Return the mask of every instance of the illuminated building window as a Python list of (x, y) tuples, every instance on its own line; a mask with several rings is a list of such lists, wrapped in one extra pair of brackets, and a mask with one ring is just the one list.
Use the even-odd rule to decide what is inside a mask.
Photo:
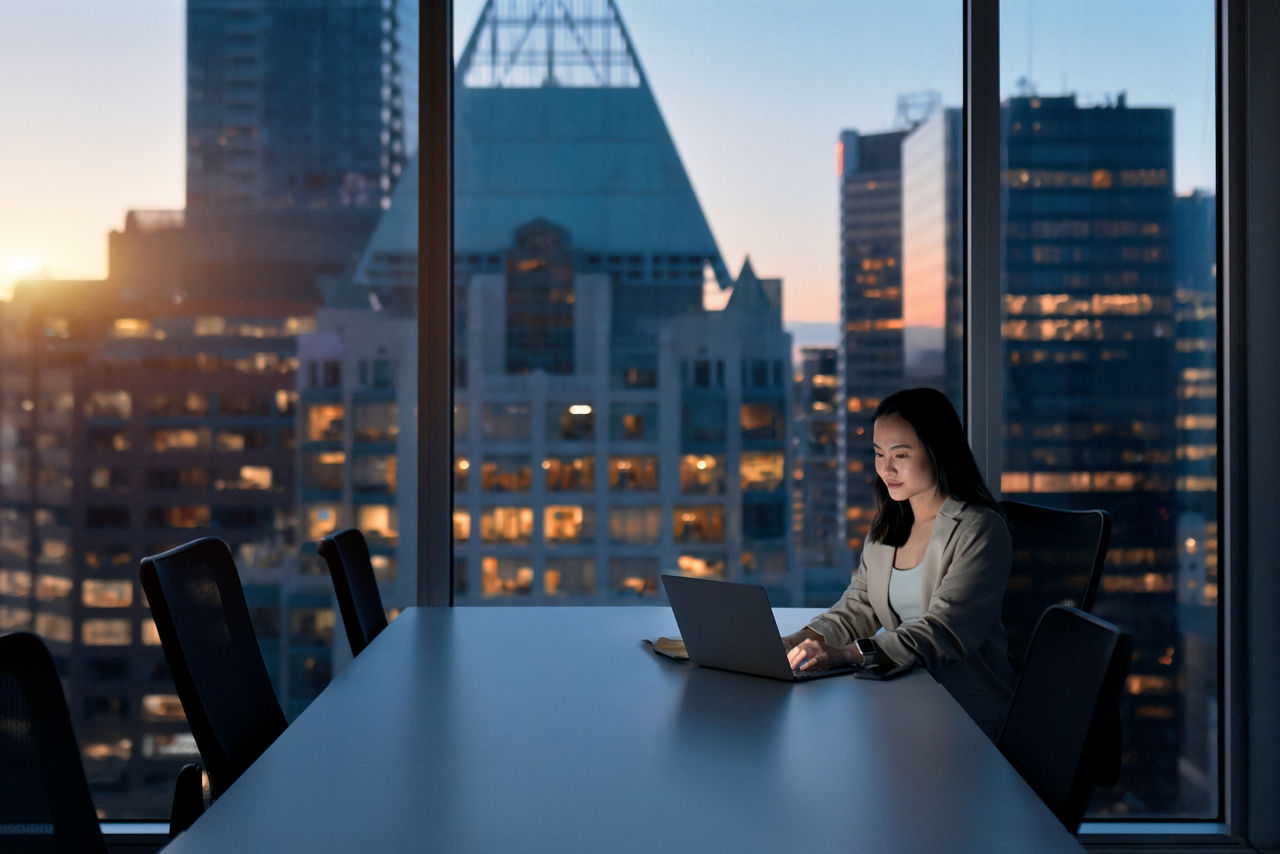
[(115, 469), (107, 467), (93, 467), (90, 472), (89, 481), (91, 488), (97, 490), (127, 487), (129, 481), (129, 471), (122, 469)]
[(152, 417), (205, 417), (209, 411), (209, 401), (208, 396), (197, 392), (186, 392), (184, 393), (157, 393), (148, 395), (146, 403), (147, 414)]
[(481, 593), (486, 597), (528, 594), (533, 590), (534, 571), (528, 558), (516, 557), (505, 557), (499, 558), (486, 556), (481, 559)]
[(772, 491), (782, 486), (785, 475), (785, 456), (780, 450), (776, 452), (743, 452), (741, 459), (741, 487), (743, 491)]
[(114, 391), (91, 391), (84, 402), (84, 414), (88, 417), (104, 417), (126, 419), (130, 417), (132, 409), (130, 392), (119, 390)]
[(610, 556), (609, 561), (610, 585), (612, 590), (642, 596), (655, 596), (659, 591), (659, 563), (657, 558), (636, 556)]
[(130, 645), (132, 638), (130, 621), (126, 619), (86, 619), (81, 624), (81, 637), (83, 644), (91, 646), (119, 646)]
[(689, 454), (681, 457), (680, 468), (680, 489), (683, 494), (722, 494), (725, 490), (726, 484), (724, 455), (705, 455)]
[(657, 439), (658, 419), (658, 406), (653, 403), (615, 403), (610, 406), (610, 441), (653, 441)]
[(72, 622), (70, 618), (65, 616), (43, 613), (38, 613), (35, 617), (35, 632), (48, 641), (65, 642), (70, 642), (72, 638)]
[(117, 608), (130, 606), (133, 602), (133, 581), (122, 579), (114, 580), (86, 579), (81, 582), (82, 602), (84, 606), (95, 608)]
[(528, 507), (508, 507), (496, 506), (483, 508), (481, 515), (481, 538), (484, 542), (524, 544), (528, 543), (532, 537), (533, 523), (533, 510)]
[[(0, 630), (30, 630), (31, 610), (24, 608), (17, 608), (10, 606), (0, 606)], [(69, 626), (67, 640), (69, 640)]]
[(647, 492), (656, 491), (658, 487), (658, 466), (657, 457), (653, 455), (610, 456), (609, 465), (609, 487), (612, 492)]
[(395, 508), (390, 505), (378, 504), (356, 505), (356, 525), (371, 543), (378, 542), (393, 544), (398, 540), (397, 514)]
[(271, 490), (273, 482), (273, 470), (268, 466), (241, 466), (238, 470), (238, 479), (230, 483), (231, 488), (254, 490)]
[(140, 621), (140, 636), (144, 646), (159, 646), (161, 643), (157, 628), (153, 620), (148, 617)]
[(464, 457), (455, 456), (453, 471), (453, 490), (456, 492), (466, 492), (469, 485), (469, 480), (470, 462), (468, 458)]
[(595, 580), (595, 559), (590, 557), (548, 557), (543, 574), (543, 589), (548, 596), (594, 596), (596, 587)]
[(142, 712), (144, 720), (153, 721), (181, 721), (185, 719), (180, 700), (176, 694), (147, 694), (142, 696)]
[(747, 403), (740, 406), (740, 423), (743, 439), (748, 441), (759, 440), (772, 441), (785, 438), (785, 417), (781, 404)]
[(111, 327), (110, 336), (115, 339), (153, 338), (153, 333), (152, 321), (146, 319), (138, 318), (121, 318), (114, 321)]
[(39, 601), (50, 602), (69, 597), (74, 587), (74, 582), (69, 578), (52, 575), (41, 575), (37, 577), (36, 596)]
[(343, 435), (344, 407), (340, 404), (327, 403), (329, 404), (312, 404), (307, 407), (306, 418), (306, 432), (305, 437), (307, 441), (342, 441)]
[(375, 493), (395, 493), (397, 486), (397, 457), (393, 454), (382, 454), (372, 455), (358, 454), (353, 457), (351, 469), (352, 487), (353, 492), (358, 494)]
[(548, 544), (563, 543), (590, 543), (594, 541), (594, 510), (588, 507), (565, 505), (551, 505), (544, 508), (544, 535)]
[(660, 535), (662, 512), (660, 507), (630, 507), (610, 506), (609, 511), (609, 537), (611, 542), (620, 544), (653, 545), (659, 541)]
[(113, 759), (118, 760), (129, 760), (132, 754), (132, 740), (125, 738), (112, 741), (98, 741), (86, 742), (81, 749), (82, 755), (87, 759), (100, 761)]
[(166, 428), (164, 429), (152, 429), (149, 433), (149, 444), (152, 450), (158, 452), (181, 450), (210, 450), (212, 442), (212, 434), (208, 428)]
[(545, 473), (545, 486), (548, 491), (561, 492), (589, 492), (594, 490), (595, 457), (590, 456), (579, 457), (549, 457), (542, 462), (542, 467)]
[[(87, 435), (89, 447), (94, 450), (103, 451), (124, 451), (129, 449), (130, 445), (127, 433), (122, 429), (116, 429), (95, 427), (89, 429)], [(39, 436), (37, 444), (40, 450), (48, 450), (61, 445), (56, 441), (41, 441)]]
[(302, 466), (302, 487), (307, 490), (336, 491), (342, 490), (346, 454), (341, 451), (330, 451), (318, 453), (303, 453), (301, 458)]
[(703, 506), (678, 506), (673, 509), (673, 535), (676, 542), (688, 543), (692, 542), (719, 543), (724, 541), (724, 524), (725, 516), (724, 507), (720, 505), (705, 505)]
[[(398, 404), (384, 402), (378, 403), (358, 402), (353, 404), (354, 416), (353, 439), (357, 442), (394, 442), (398, 436)], [(465, 429), (457, 435), (465, 437)]]
[(319, 540), (337, 530), (338, 518), (338, 506), (331, 504), (309, 505), (304, 511), (306, 537), (311, 540)]
[(532, 467), (531, 458), (527, 455), (486, 455), (483, 459), (481, 471), (481, 489), (486, 492), (529, 492), (532, 482)]
[(148, 733), (143, 735), (143, 756), (147, 758), (180, 758), (195, 757), (200, 755), (193, 736), (189, 733)]
[(194, 333), (197, 337), (218, 336), (224, 335), (226, 331), (226, 318), (219, 316), (199, 316), (195, 318), (194, 327)]
[(708, 554), (701, 553), (697, 554), (684, 553), (677, 558), (677, 566), (681, 574), (695, 577), (718, 578), (724, 578), (726, 561), (722, 553)]
[(452, 524), (453, 538), (456, 542), (463, 543), (467, 542), (470, 538), (471, 526), (471, 517), (468, 511), (454, 509), (452, 516)]
[(532, 426), (530, 405), (526, 403), (488, 403), (483, 406), (481, 422), (482, 435), (485, 440), (510, 441), (526, 441), (531, 438)]
[(186, 505), (182, 506), (155, 507), (148, 509), (148, 524), (159, 527), (190, 528), (209, 527), (212, 516), (210, 507), (206, 505)]
[(248, 450), (262, 450), (270, 447), (271, 437), (267, 430), (257, 429), (228, 430), (224, 429), (217, 432), (215, 440), (215, 450), (222, 452), (238, 452)]
[(0, 595), (16, 597), (26, 597), (30, 595), (31, 587), (31, 575), (28, 571), (0, 569)]
[(568, 440), (572, 441), (593, 439), (595, 435), (595, 409), (587, 403), (553, 403), (548, 405), (546, 430), (548, 440)]

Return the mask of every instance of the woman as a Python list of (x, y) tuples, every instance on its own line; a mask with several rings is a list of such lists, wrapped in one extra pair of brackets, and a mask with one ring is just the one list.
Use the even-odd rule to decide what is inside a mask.
[(784, 640), (792, 666), (802, 670), (834, 666), (891, 663), (924, 667), (945, 686), (993, 741), (998, 735), (1011, 699), (1014, 675), (1006, 655), (1007, 640), (1001, 617), (1001, 604), (1011, 564), (1012, 549), (1008, 527), (974, 460), (955, 410), (943, 394), (929, 387), (900, 391), (883, 400), (873, 416), (877, 511), (863, 549), (859, 566), (843, 596), (830, 610)]

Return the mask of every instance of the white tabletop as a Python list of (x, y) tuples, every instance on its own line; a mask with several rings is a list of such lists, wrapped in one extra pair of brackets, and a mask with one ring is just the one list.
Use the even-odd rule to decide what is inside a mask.
[[(409, 608), (352, 663), (195, 825), (164, 850), (173, 852), (272, 851), (606, 852), (831, 851), (1080, 852), (1079, 846), (946, 692), (923, 672), (883, 684), (842, 676), (795, 684), (696, 667), (655, 656), (640, 640), (677, 633), (669, 609), (653, 607), (581, 608)], [(784, 632), (798, 628), (813, 611), (781, 608), (775, 613)]]

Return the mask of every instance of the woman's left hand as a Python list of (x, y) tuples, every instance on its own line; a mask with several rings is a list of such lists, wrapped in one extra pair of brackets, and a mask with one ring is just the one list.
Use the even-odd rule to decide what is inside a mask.
[(828, 645), (820, 640), (806, 638), (788, 651), (788, 660), (793, 670), (819, 670), (847, 666), (860, 661), (860, 656), (853, 645), (845, 647)]

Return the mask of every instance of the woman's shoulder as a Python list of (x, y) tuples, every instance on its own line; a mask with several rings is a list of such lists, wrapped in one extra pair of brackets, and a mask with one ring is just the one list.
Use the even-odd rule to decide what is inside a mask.
[(939, 514), (954, 517), (961, 527), (976, 531), (996, 530), (1008, 533), (1008, 525), (1002, 514), (996, 510), (979, 502), (968, 502), (949, 496), (940, 509)]

